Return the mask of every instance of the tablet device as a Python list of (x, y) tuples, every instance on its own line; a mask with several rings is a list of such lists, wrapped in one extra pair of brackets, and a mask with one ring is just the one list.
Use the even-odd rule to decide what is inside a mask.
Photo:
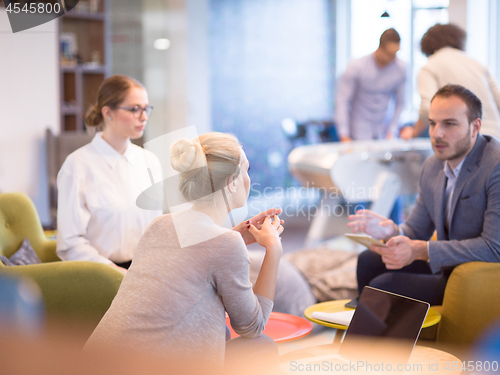
[(361, 244), (369, 248), (372, 244), (384, 247), (386, 247), (386, 245), (378, 240), (367, 234), (361, 234), (345, 233), (345, 236), (352, 240)]

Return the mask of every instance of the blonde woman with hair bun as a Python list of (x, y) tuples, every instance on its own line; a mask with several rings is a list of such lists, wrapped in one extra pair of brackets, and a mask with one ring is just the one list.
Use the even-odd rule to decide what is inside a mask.
[(155, 183), (162, 180), (162, 170), (158, 158), (152, 153), (131, 143), (131, 139), (141, 138), (152, 110), (145, 88), (137, 80), (121, 75), (114, 75), (105, 80), (99, 88), (96, 103), (88, 110), (86, 118), (87, 126), (103, 129), (96, 134), (91, 142), (70, 154), (63, 164), (58, 174), (57, 254), (63, 260), (80, 260), (100, 262), (114, 267), (125, 273), (130, 264), (137, 242), (153, 219), (162, 214), (162, 210), (144, 210), (136, 206), (136, 200), (140, 193)]
[[(204, 134), (193, 140), (181, 139), (171, 147), (171, 165), (179, 174), (179, 191), (185, 200), (192, 203), (192, 209), (161, 216), (153, 221), (139, 242), (132, 265), (125, 277), (111, 306), (86, 344), (86, 350), (97, 349), (103, 345), (120, 346), (124, 344), (145, 352), (163, 355), (181, 365), (187, 373), (220, 373), (223, 368), (251, 369), (257, 371), (277, 362), (277, 345), (268, 337), (262, 334), (272, 309), (279, 264), (282, 252), (280, 235), (283, 231), (283, 221), (279, 220), (280, 209), (270, 209), (230, 230), (223, 227), (230, 211), (243, 206), (248, 198), (250, 189), (249, 162), (238, 140), (232, 135), (216, 132)], [(265, 250), (265, 258), (254, 286), (249, 279), (250, 261), (246, 245), (258, 242)], [(242, 337), (226, 341), (225, 311), (229, 315), (233, 329)]]

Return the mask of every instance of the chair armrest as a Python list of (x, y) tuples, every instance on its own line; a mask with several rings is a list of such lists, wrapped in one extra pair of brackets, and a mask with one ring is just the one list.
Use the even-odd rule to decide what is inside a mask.
[(56, 251), (56, 242), (58, 241), (52, 240), (45, 240), (39, 248), (39, 250), (37, 253), (40, 259), (43, 263), (61, 261), (61, 259), (57, 256)]
[(116, 294), (123, 278), (123, 274), (114, 268), (102, 263), (82, 261), (66, 261), (22, 266), (4, 267), (0, 268), (0, 273), (13, 274), (29, 277), (38, 284), (43, 294), (46, 314), (48, 320), (57, 320), (61, 318), (65, 320), (75, 320), (85, 325), (90, 334), (107, 310)]
[(441, 314), (442, 318), (437, 333), (437, 341), (467, 346), (473, 343), (486, 328), (500, 318), (500, 281), (500, 263), (469, 262), (457, 266), (450, 275), (445, 291)]

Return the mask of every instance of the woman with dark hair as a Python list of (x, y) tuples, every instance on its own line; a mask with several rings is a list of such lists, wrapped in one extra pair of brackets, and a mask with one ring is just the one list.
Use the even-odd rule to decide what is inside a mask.
[(465, 50), (466, 36), (466, 32), (459, 27), (453, 24), (436, 24), (427, 31), (423, 36), (421, 40), (421, 49), (422, 53), (429, 57), (439, 50), (445, 47), (451, 47), (463, 51)]
[(131, 139), (141, 138), (153, 107), (149, 104), (147, 92), (139, 82), (129, 77), (121, 75), (114, 75), (105, 80), (99, 88), (97, 101), (89, 110), (86, 117), (87, 126), (103, 128), (102, 132), (98, 132), (91, 142), (69, 155), (62, 166), (57, 178), (58, 195), (57, 238), (57, 254), (63, 260), (83, 260), (101, 262), (116, 267), (123, 272), (128, 268), (136, 245), (145, 230), (154, 218), (162, 214), (160, 210), (144, 210), (136, 206), (137, 196), (153, 184), (162, 180), (162, 170), (158, 158), (152, 153), (131, 143)]
[(418, 79), (418, 90), (421, 97), (421, 103), (418, 120), (413, 127), (406, 127), (402, 129), (400, 136), (406, 139), (420, 135), (428, 126), (428, 116), (431, 98), (442, 87), (448, 84), (457, 84), (465, 87), (476, 94), (483, 104), (483, 117), (481, 133), (500, 137), (500, 90), (486, 67), (464, 53), (466, 38), (466, 32), (456, 25), (450, 24), (436, 24), (425, 33), (421, 40), (421, 50), (428, 58), (427, 64), (421, 69)]

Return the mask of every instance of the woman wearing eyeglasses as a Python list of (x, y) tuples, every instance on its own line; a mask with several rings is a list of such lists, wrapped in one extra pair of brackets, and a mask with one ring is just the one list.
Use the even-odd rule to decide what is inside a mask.
[(77, 150), (68, 156), (58, 174), (57, 254), (63, 260), (83, 260), (101, 262), (119, 268), (123, 273), (129, 267), (136, 244), (152, 220), (163, 213), (158, 210), (144, 210), (137, 207), (136, 200), (139, 194), (155, 183), (162, 180), (162, 174), (160, 162), (154, 154), (133, 144), (130, 140), (142, 137), (149, 117), (153, 108), (149, 103), (147, 92), (141, 83), (129, 77), (121, 75), (114, 75), (103, 82), (98, 91), (97, 101), (88, 111), (86, 117), (87, 126), (102, 127), (102, 132), (98, 132), (90, 143)]

